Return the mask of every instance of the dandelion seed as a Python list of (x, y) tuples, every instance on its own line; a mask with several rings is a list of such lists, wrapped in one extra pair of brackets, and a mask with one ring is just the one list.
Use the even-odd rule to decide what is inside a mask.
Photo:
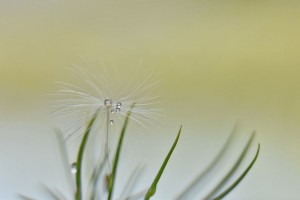
[[(110, 124), (112, 115), (119, 114), (115, 116), (118, 118), (124, 119), (132, 104), (135, 103), (135, 107), (132, 111), (132, 115), (131, 119), (145, 128), (152, 121), (159, 122), (160, 114), (161, 109), (155, 108), (155, 106), (159, 101), (160, 95), (156, 94), (157, 92), (159, 82), (154, 79), (154, 73), (147, 73), (146, 77), (142, 79), (141, 70), (136, 70), (131, 80), (124, 77), (113, 78), (114, 74), (109, 74), (109, 69), (103, 69), (101, 73), (97, 76), (83, 68), (77, 66), (71, 69), (77, 76), (77, 80), (81, 81), (81, 84), (74, 84), (58, 82), (60, 88), (55, 95), (59, 98), (54, 106), (56, 110), (53, 114), (53, 116), (61, 118), (66, 118), (70, 119), (70, 125), (63, 130), (68, 133), (66, 137), (68, 140), (72, 138), (76, 140), (80, 139), (80, 134), (78, 132), (88, 121), (91, 117), (93, 113), (99, 110), (99, 114), (104, 124)], [(110, 83), (108, 80), (114, 80)]]

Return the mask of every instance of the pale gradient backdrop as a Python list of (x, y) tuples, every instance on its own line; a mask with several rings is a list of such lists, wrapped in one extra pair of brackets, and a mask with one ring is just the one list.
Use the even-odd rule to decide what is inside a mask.
[[(0, 199), (8, 200), (17, 199), (16, 194), (21, 193), (43, 198), (39, 183), (65, 188), (57, 158), (58, 153), (51, 131), (37, 124), (44, 102), (48, 100), (45, 94), (56, 91), (54, 81), (62, 81), (73, 80), (68, 67), (76, 64), (95, 72), (104, 64), (108, 67), (122, 68), (121, 78), (127, 79), (142, 59), (142, 68), (152, 69), (157, 72), (163, 99), (162, 106), (165, 111), (161, 126), (151, 133), (130, 135), (127, 143), (128, 160), (141, 159), (147, 163), (148, 169), (139, 186), (141, 190), (150, 183), (173, 140), (180, 125), (183, 124), (183, 133), (179, 144), (160, 184), (155, 199), (173, 199), (175, 194), (211, 161), (228, 136), (236, 121), (242, 120), (242, 135), (236, 142), (236, 151), (228, 158), (232, 162), (253, 129), (257, 130), (256, 142), (260, 142), (262, 146), (260, 157), (253, 169), (246, 178), (227, 199), (300, 199), (299, 189), (300, 181), (300, 122), (300, 2), (296, 0), (251, 1), (247, 0), (210, 1), (130, 0), (122, 1), (84, 0), (0, 0), (0, 148)], [(216, 178), (222, 177), (229, 162), (216, 173)], [(254, 147), (250, 152), (249, 162), (255, 151)], [(123, 170), (128, 167), (124, 161)]]

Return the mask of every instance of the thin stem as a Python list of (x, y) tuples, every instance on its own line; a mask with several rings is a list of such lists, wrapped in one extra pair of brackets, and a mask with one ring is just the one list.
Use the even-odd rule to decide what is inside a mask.
[(105, 148), (105, 154), (104, 161), (107, 168), (106, 177), (108, 178), (106, 182), (107, 186), (107, 192), (109, 189), (109, 180), (111, 176), (111, 169), (109, 157), (109, 145), (111, 134), (111, 111), (110, 107), (107, 107), (106, 110), (106, 115), (107, 113), (106, 120), (106, 131)]
[(105, 148), (105, 157), (108, 162), (109, 148), (109, 139), (111, 131), (110, 122), (111, 119), (110, 108), (108, 108), (106, 109), (107, 113), (106, 129), (106, 133)]

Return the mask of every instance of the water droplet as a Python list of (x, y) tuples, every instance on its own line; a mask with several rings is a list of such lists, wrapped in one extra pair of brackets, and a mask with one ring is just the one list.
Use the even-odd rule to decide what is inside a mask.
[(71, 172), (72, 174), (76, 174), (77, 172), (77, 165), (75, 161), (73, 164), (72, 162), (71, 168)]
[(110, 106), (111, 108), (113, 101), (112, 103), (112, 99), (105, 99), (104, 101), (104, 105), (109, 108)]
[(111, 113), (114, 113), (116, 111), (113, 109), (111, 109)]
[(119, 113), (121, 110), (121, 109), (117, 107), (115, 111), (117, 112), (115, 113)]
[(110, 120), (110, 124), (113, 125), (114, 124), (114, 120)]
[(117, 102), (117, 106), (119, 109), (122, 105), (122, 103), (121, 102)]

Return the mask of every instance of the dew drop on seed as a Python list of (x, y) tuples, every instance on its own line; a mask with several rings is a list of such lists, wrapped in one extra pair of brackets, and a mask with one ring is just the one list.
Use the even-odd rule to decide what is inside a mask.
[(112, 99), (105, 99), (104, 101), (104, 105), (109, 108), (110, 106), (111, 108), (113, 101), (112, 103)]
[(116, 113), (118, 113), (122, 110), (121, 109), (117, 107), (116, 109)]
[(114, 120), (110, 120), (110, 124), (113, 125), (114, 124)]
[(111, 113), (114, 113), (116, 111), (113, 109), (111, 109)]
[(117, 106), (119, 109), (122, 105), (122, 103), (121, 102), (117, 102)]
[(73, 164), (72, 162), (71, 168), (71, 172), (72, 174), (76, 174), (77, 172), (77, 165), (75, 161)]

